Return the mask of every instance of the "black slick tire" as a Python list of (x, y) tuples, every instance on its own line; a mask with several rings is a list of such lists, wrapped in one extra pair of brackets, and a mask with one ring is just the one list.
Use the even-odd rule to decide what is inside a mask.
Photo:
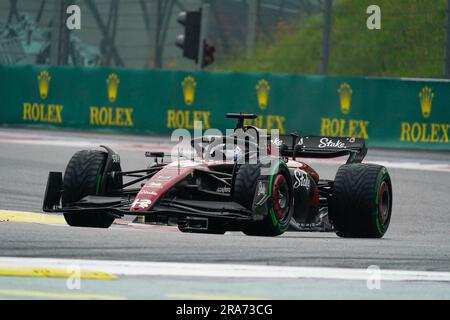
[(330, 215), (335, 229), (338, 236), (348, 238), (382, 238), (387, 231), (391, 219), (393, 198), (392, 193), (392, 183), (388, 172), (386, 168), (382, 166), (369, 164), (349, 164), (341, 166), (337, 172), (333, 188), (332, 197), (329, 205)]
[[(105, 152), (90, 150), (85, 150), (76, 153), (69, 162), (66, 169), (63, 180), (63, 186), (62, 203), (63, 207), (71, 205), (90, 195), (94, 196), (101, 195), (100, 187), (107, 156)], [(66, 212), (64, 215), (66, 221), (70, 226), (77, 227), (104, 228), (109, 228), (115, 219), (112, 215), (105, 213)]]
[[(274, 166), (275, 169), (268, 178), (268, 185), (270, 197), (268, 211), (269, 211), (262, 221), (254, 222), (247, 224), (243, 231), (246, 235), (253, 236), (260, 236), (273, 237), (281, 235), (288, 229), (293, 211), (293, 193), (291, 180), (289, 171), (285, 164), (280, 160), (275, 160), (279, 162)], [(261, 176), (261, 172), (262, 164), (246, 164), (240, 166), (237, 171), (234, 186), (233, 197), (235, 201), (250, 210), (252, 210), (253, 202), (258, 182)], [(283, 203), (281, 207), (279, 203)], [(279, 199), (276, 198), (280, 195)]]

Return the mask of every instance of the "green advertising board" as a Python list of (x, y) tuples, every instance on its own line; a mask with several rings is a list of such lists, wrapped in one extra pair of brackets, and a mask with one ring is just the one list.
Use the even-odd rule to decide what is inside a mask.
[(368, 145), (379, 147), (450, 150), (449, 130), (450, 126), (450, 83), (445, 81), (308, 76), (254, 73), (196, 72), (135, 70), (119, 69), (29, 66), (0, 66), (0, 125), (17, 126), (101, 130), (147, 134), (168, 134), (179, 128), (193, 129), (195, 121), (202, 121), (204, 129), (215, 128), (222, 130), (234, 127), (234, 122), (224, 117), (227, 112), (239, 112), (254, 113), (259, 117), (251, 123), (266, 129), (279, 129), (281, 133), (297, 132), (303, 135), (322, 135), (359, 137), (367, 139)]

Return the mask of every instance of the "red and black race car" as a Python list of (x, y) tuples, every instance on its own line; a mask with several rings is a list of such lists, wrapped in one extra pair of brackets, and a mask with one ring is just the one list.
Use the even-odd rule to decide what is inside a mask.
[[(146, 156), (152, 158), (147, 168), (126, 172), (122, 170), (119, 155), (109, 148), (103, 146), (105, 151), (92, 150), (77, 152), (70, 161), (63, 176), (62, 172), (50, 172), (43, 205), (44, 212), (62, 212), (69, 226), (107, 228), (117, 219), (125, 215), (144, 216), (146, 223), (177, 225), (182, 232), (222, 234), (228, 231), (240, 231), (253, 236), (279, 236), (289, 229), (301, 231), (334, 231), (342, 237), (381, 238), (388, 229), (392, 210), (392, 188), (390, 176), (386, 168), (378, 165), (362, 164), (367, 152), (364, 140), (355, 138), (301, 137), (297, 134), (281, 136), (268, 135), (256, 127), (244, 125), (246, 119), (255, 119), (255, 114), (227, 114), (238, 122), (233, 134), (226, 136), (204, 136), (190, 140), (191, 153), (172, 154), (172, 161), (164, 161), (168, 156), (159, 152), (147, 152)], [(347, 162), (339, 168), (334, 180), (322, 180), (316, 171), (300, 159), (313, 158), (333, 158), (348, 156)]]

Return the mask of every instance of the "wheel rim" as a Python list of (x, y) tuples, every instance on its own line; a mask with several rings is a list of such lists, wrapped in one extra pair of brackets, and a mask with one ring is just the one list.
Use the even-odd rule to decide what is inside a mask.
[(380, 187), (379, 197), (378, 202), (378, 214), (381, 225), (385, 226), (388, 221), (389, 217), (390, 207), (390, 193), (388, 183), (385, 181), (383, 181)]
[(289, 187), (286, 178), (281, 173), (275, 177), (274, 184), (272, 194), (274, 202), (274, 211), (276, 216), (278, 220), (282, 220), (288, 215), (290, 207), (290, 200)]

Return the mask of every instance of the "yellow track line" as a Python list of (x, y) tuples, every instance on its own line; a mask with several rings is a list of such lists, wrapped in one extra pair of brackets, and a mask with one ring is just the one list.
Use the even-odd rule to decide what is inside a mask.
[(4, 210), (0, 210), (0, 222), (8, 222), (31, 223), (47, 224), (60, 225), (67, 225), (63, 216), (47, 214), (42, 214), (29, 212), (25, 212)]
[(54, 278), (63, 278), (76, 277), (81, 279), (100, 280), (115, 280), (119, 277), (108, 273), (95, 271), (85, 270), (79, 269), (81, 270), (74, 271), (73, 269), (53, 268), (31, 267), (4, 267), (0, 265), (0, 276), (9, 277), (31, 277)]
[(7, 290), (9, 289), (4, 290), (0, 289), (0, 296), (15, 297), (29, 298), (46, 299), (65, 299), (76, 300), (74, 299), (81, 300), (125, 300), (125, 297), (104, 295), (88, 294), (84, 294), (61, 292), (52, 292), (40, 291), (18, 290)]

